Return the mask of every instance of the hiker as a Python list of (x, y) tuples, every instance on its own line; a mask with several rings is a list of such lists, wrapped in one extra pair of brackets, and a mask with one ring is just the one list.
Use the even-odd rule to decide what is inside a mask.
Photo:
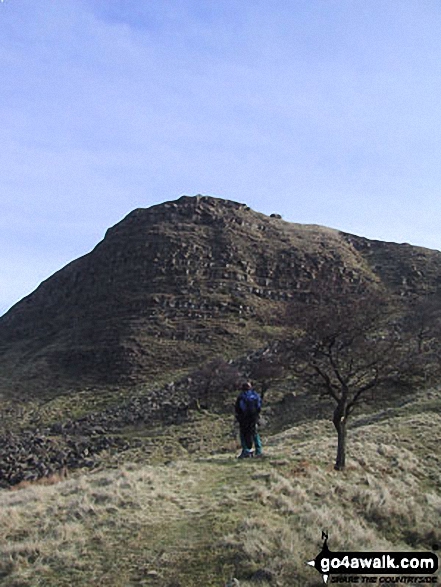
[[(235, 405), (236, 418), (239, 423), (240, 429), (240, 436), (242, 451), (238, 458), (248, 458), (254, 456), (258, 457), (262, 456), (262, 446), (260, 437), (257, 431), (257, 426), (262, 404), (261, 396), (252, 388), (251, 382), (244, 382), (241, 387), (241, 392), (237, 398)], [(253, 454), (253, 443), (255, 450)]]

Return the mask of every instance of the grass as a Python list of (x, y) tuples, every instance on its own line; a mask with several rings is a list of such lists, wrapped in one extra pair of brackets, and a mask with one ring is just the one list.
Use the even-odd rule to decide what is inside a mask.
[[(364, 550), (429, 550), (441, 541), (441, 428), (440, 399), (438, 393), (421, 393), (411, 402), (354, 419), (348, 440), (348, 468), (339, 474), (333, 470), (335, 439), (332, 425), (325, 420), (306, 422), (264, 438), (267, 459), (237, 461), (230, 431), (222, 433), (222, 417), (202, 414), (193, 430), (176, 427), (157, 437), (155, 458), (147, 462), (133, 451), (120, 458), (133, 459), (87, 474), (78, 473), (53, 485), (31, 484), (20, 490), (0, 492), (0, 587), (65, 587), (76, 586), (125, 587), (136, 586), (169, 587), (222, 587), (234, 576), (242, 586), (313, 587), (324, 584), (316, 571), (305, 564), (321, 550), (321, 530), (328, 531), (331, 550)], [(166, 449), (179, 434), (196, 439), (206, 431), (212, 430), (212, 445), (172, 451), (171, 459)], [(230, 452), (217, 452), (215, 438), (222, 443), (230, 435)], [(267, 579), (256, 583), (259, 576)]]

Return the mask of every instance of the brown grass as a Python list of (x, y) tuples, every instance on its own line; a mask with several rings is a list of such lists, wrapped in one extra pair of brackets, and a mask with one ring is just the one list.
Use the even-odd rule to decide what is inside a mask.
[(300, 425), (264, 440), (267, 458), (262, 460), (237, 461), (234, 454), (197, 452), (168, 464), (125, 463), (115, 468), (24, 486), (18, 491), (0, 492), (0, 587), (39, 587), (90, 586), (127, 587), (136, 585), (198, 587), (222, 586), (233, 577), (238, 577), (241, 587), (255, 586), (254, 573), (264, 570), (273, 576), (272, 584), (280, 587), (313, 586), (321, 584), (319, 575), (305, 563), (320, 551), (322, 530), (329, 532), (331, 550), (430, 550), (433, 544), (441, 542), (439, 521), (441, 516), (441, 414), (433, 409), (435, 399), (421, 394), (414, 402), (396, 410), (385, 420), (380, 413), (354, 421), (349, 437), (349, 467), (340, 474), (332, 469), (336, 441), (331, 425), (325, 421)]
[(29, 487), (36, 486), (46, 486), (58, 484), (68, 478), (69, 474), (67, 467), (63, 467), (60, 471), (49, 476), (41, 478), (37, 480), (31, 481), (23, 481), (9, 488), (10, 491), (18, 491)]

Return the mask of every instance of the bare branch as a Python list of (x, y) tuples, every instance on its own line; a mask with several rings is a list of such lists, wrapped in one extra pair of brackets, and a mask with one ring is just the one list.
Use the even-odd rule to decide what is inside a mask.
[(299, 382), (323, 395), (331, 397), (336, 403), (333, 420), (339, 436), (339, 455), (337, 459), (338, 469), (344, 466), (345, 427), (348, 417), (359, 403), (366, 400), (366, 393), (399, 381), (404, 382), (422, 374), (426, 377), (441, 368), (441, 296), (435, 304), (432, 299), (429, 308), (416, 302), (407, 307), (402, 303), (391, 304), (386, 296), (377, 291), (345, 292), (339, 295), (322, 284), (323, 291), (315, 291), (315, 297), (299, 312), (298, 307), (289, 313), (286, 321), (292, 333), (286, 344), (286, 359), (293, 367), (299, 378)]

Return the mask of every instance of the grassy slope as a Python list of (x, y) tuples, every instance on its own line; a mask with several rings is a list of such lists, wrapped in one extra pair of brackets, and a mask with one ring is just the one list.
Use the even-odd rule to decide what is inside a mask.
[[(18, 491), (0, 493), (0, 587), (129, 586), (199, 587), (222, 586), (233, 576), (239, 578), (241, 587), (257, 584), (250, 579), (257, 570), (266, 569), (274, 575), (273, 584), (283, 587), (323, 585), (320, 576), (305, 563), (317, 554), (321, 546), (321, 530), (329, 531), (331, 550), (429, 550), (433, 544), (440, 543), (441, 495), (441, 399), (433, 392), (420, 395), (412, 403), (354, 419), (349, 439), (349, 465), (344, 473), (333, 471), (335, 440), (332, 426), (325, 420), (301, 424), (264, 439), (267, 456), (265, 460), (236, 461), (233, 453), (211, 453), (215, 443), (204, 452), (183, 453), (180, 458), (166, 461), (158, 454), (157, 463), (134, 462), (114, 463), (114, 467), (87, 474), (78, 474), (55, 485), (33, 485)], [(222, 422), (216, 416), (210, 425), (217, 434)], [(166, 458), (169, 438), (163, 437), (162, 453)]]

